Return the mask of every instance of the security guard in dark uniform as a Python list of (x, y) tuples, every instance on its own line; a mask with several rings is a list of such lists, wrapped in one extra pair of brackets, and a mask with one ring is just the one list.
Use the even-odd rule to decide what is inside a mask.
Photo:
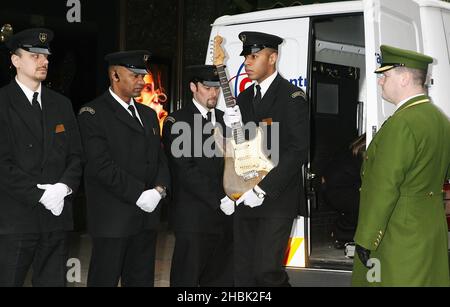
[(86, 105), (80, 110), (79, 121), (86, 159), (85, 174), (85, 185), (87, 200), (88, 230), (93, 239), (93, 247), (88, 277), (88, 286), (104, 286), (115, 287), (121, 279), (121, 285), (126, 287), (154, 285), (154, 272), (157, 229), (160, 217), (160, 200), (165, 197), (170, 180), (167, 161), (161, 145), (159, 123), (155, 112), (149, 107), (136, 103), (134, 98), (139, 96), (145, 84), (143, 78), (147, 74), (146, 63), (150, 54), (146, 51), (128, 51), (110, 54), (105, 57), (109, 64), (109, 75), (111, 86), (104, 94)]
[(11, 60), (17, 72), (15, 79), (8, 85), (0, 89), (0, 286), (22, 286), (29, 268), (33, 267), (32, 286), (66, 286), (66, 267), (68, 256), (67, 231), (73, 230), (72, 204), (73, 196), (78, 187), (82, 172), (81, 159), (82, 151), (79, 133), (71, 102), (65, 97), (43, 86), (42, 82), (46, 79), (50, 53), (49, 44), (53, 37), (53, 32), (47, 29), (34, 28), (17, 33), (7, 41), (7, 46), (11, 52)]
[[(183, 108), (171, 114), (166, 120), (163, 132), (164, 146), (170, 157), (170, 164), (174, 182), (174, 188), (173, 201), (170, 208), (170, 223), (176, 237), (175, 248), (172, 260), (171, 277), (171, 286), (176, 287), (221, 286), (233, 286), (232, 251), (232, 216), (236, 204), (225, 195), (222, 182), (224, 167), (224, 160), (220, 155), (216, 155), (215, 146), (212, 141), (214, 127), (224, 127), (223, 118), (223, 112), (215, 108), (220, 90), (220, 84), (218, 75), (214, 66), (205, 65), (187, 67), (189, 78), (189, 85), (194, 99)], [(181, 146), (179, 140), (185, 141)]]
[(249, 78), (256, 82), (237, 97), (237, 106), (225, 110), (224, 120), (227, 126), (241, 121), (245, 124), (252, 122), (267, 126), (267, 138), (268, 146), (273, 152), (277, 148), (271, 148), (270, 130), (274, 123), (279, 123), (279, 163), (260, 183), (246, 193), (236, 202), (238, 206), (236, 211), (234, 240), (235, 244), (235, 286), (289, 286), (288, 277), (283, 268), (283, 261), (293, 221), (298, 214), (306, 215), (302, 174), (302, 165), (307, 162), (309, 141), (309, 109), (305, 93), (280, 76), (275, 68), (278, 57), (278, 46), (284, 41), (280, 37), (258, 32), (243, 32), (239, 36), (244, 45), (241, 55), (245, 57), (245, 68)]

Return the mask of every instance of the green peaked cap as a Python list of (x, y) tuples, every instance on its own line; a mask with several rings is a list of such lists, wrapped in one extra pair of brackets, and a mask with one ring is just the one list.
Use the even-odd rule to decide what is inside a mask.
[(423, 70), (426, 71), (428, 70), (428, 65), (433, 62), (433, 58), (423, 54), (414, 51), (403, 49), (398, 48), (386, 45), (381, 45), (380, 48), (382, 55), (382, 63), (380, 67), (374, 73), (382, 73), (396, 67), (405, 67)]

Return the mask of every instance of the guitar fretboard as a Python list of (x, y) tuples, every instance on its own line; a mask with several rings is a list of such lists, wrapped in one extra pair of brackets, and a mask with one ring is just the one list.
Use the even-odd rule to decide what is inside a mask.
[[(235, 107), (236, 103), (231, 91), (228, 80), (224, 64), (216, 66), (220, 81), (221, 86), (223, 93), (225, 101), (226, 107), (229, 108)], [(233, 137), (236, 143), (237, 144), (241, 144), (245, 142), (245, 138), (243, 130), (241, 123), (237, 123), (232, 125), (232, 129)]]

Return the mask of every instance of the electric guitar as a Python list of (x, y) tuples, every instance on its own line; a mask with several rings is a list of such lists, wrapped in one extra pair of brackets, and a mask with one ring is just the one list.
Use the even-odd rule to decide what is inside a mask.
[[(224, 140), (219, 128), (215, 129), (215, 140), (223, 152), (225, 159), (225, 165), (223, 183), (225, 192), (229, 198), (236, 201), (246, 192), (258, 184), (275, 166), (266, 156), (263, 151), (263, 132), (261, 128), (258, 128), (254, 139), (247, 141), (245, 138), (244, 130), (240, 122), (232, 125), (232, 132), (233, 138)], [(217, 68), (221, 86), (227, 108), (233, 108), (236, 104), (229, 86), (228, 78), (225, 70), (224, 61), (225, 55), (221, 45), (223, 41), (222, 37), (216, 36), (214, 40), (214, 64)], [(225, 144), (222, 148), (219, 144)]]

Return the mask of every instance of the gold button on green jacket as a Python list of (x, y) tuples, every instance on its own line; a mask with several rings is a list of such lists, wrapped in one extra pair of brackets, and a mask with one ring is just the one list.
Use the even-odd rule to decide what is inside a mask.
[(359, 219), (355, 239), (356, 243), (371, 251), (371, 258), (379, 260), (379, 267), (370, 270), (370, 283), (367, 278), (368, 269), (363, 266), (356, 254), (352, 282), (353, 286), (449, 286), (448, 232), (443, 203), (442, 187), (445, 179), (449, 177), (450, 151), (450, 120), (432, 104), (428, 96), (419, 96), (408, 101), (385, 123), (373, 140), (367, 151), (367, 157), (362, 168), (363, 177), (361, 190)]

